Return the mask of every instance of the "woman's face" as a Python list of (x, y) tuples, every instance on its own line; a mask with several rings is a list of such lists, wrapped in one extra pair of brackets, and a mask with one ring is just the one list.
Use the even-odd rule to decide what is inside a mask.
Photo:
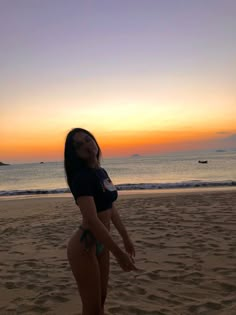
[(77, 156), (82, 159), (88, 161), (92, 160), (97, 159), (98, 149), (96, 143), (91, 136), (86, 133), (81, 131), (81, 132), (76, 133), (73, 138), (74, 142), (74, 145)]

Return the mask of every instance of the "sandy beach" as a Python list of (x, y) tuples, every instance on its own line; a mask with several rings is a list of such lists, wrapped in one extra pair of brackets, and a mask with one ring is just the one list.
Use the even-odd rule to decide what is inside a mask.
[[(208, 191), (201, 189), (194, 191), (121, 195), (116, 204), (118, 209), (135, 245), (136, 251), (136, 266), (140, 268), (138, 272), (124, 273), (112, 256), (108, 296), (106, 304), (106, 315), (188, 315), (192, 314), (209, 315), (236, 315), (236, 189)], [(76, 315), (81, 314), (81, 305), (76, 285), (66, 258), (66, 248), (68, 240), (80, 222), (80, 213), (71, 197), (44, 197), (0, 200), (0, 225), (1, 231), (0, 254), (0, 314), (5, 315), (21, 314)], [(112, 225), (112, 235), (122, 245), (120, 238)]]

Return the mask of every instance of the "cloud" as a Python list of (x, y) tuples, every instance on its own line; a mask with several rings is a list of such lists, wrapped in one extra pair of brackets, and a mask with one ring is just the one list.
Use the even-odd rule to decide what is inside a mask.
[(206, 141), (201, 142), (203, 146), (209, 145), (208, 146), (208, 148), (215, 149), (222, 149), (227, 150), (236, 149), (236, 133), (234, 133), (229, 136), (218, 139), (213, 139)]
[(217, 132), (215, 133), (217, 134), (229, 134), (231, 132), (219, 131)]
[(236, 134), (232, 134), (232, 135), (223, 139), (223, 141), (233, 141), (234, 143), (234, 140), (236, 144)]

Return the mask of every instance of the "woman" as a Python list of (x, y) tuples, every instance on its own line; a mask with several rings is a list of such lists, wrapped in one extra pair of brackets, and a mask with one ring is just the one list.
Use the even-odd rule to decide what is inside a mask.
[[(134, 247), (115, 207), (114, 202), (117, 198), (117, 191), (115, 187), (112, 183), (107, 173), (100, 165), (101, 151), (97, 142), (93, 135), (89, 132), (81, 128), (75, 128), (70, 131), (67, 136), (65, 146), (65, 156), (64, 165), (68, 184), (82, 215), (82, 222), (80, 226), (69, 241), (67, 251), (68, 259), (74, 276), (77, 283), (82, 302), (83, 308), (82, 315), (104, 315), (104, 305), (107, 293), (107, 289), (109, 273), (109, 251), (113, 254), (117, 260), (121, 268), (125, 271), (137, 270), (134, 264), (133, 258), (135, 255)], [(110, 222), (112, 222), (123, 239), (124, 245), (126, 252), (121, 249), (112, 238), (109, 232), (110, 228)]]

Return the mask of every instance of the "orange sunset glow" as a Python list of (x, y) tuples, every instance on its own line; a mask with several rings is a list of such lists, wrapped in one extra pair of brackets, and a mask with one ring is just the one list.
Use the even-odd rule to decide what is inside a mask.
[[(176, 131), (172, 130), (164, 131), (159, 130), (145, 131), (114, 131), (102, 132), (90, 129), (89, 130), (94, 134), (98, 141), (102, 150), (104, 158), (105, 157), (128, 156), (137, 153), (146, 155), (150, 154), (170, 152), (185, 150), (204, 149), (210, 149), (214, 148), (221, 147), (220, 141), (226, 137), (225, 133), (216, 135), (216, 133), (211, 130), (201, 131), (196, 130)], [(64, 140), (68, 130), (56, 136), (56, 132), (51, 133), (51, 137), (36, 135), (32, 138), (23, 137), (19, 138), (17, 137), (17, 133), (7, 141), (1, 143), (1, 146), (8, 155), (2, 154), (2, 159), (6, 160), (13, 156), (17, 156), (20, 161), (24, 161), (26, 156), (33, 160), (63, 160)]]
[[(75, 127), (82, 127), (92, 132), (98, 140), (105, 157), (129, 156), (136, 153), (145, 155), (164, 154), (169, 152), (192, 150), (236, 149), (236, 118), (235, 67), (236, 43), (232, 39), (235, 21), (229, 18), (232, 8), (224, 3), (224, 11), (219, 4), (213, 11), (211, 6), (202, 6), (196, 3), (186, 4), (185, 10), (172, 10), (168, 3), (136, 4), (135, 8), (126, 4), (125, 13), (122, 4), (117, 8), (110, 7), (100, 11), (85, 3), (68, 5), (66, 13), (63, 4), (58, 4), (58, 18), (54, 13), (54, 6), (47, 2), (40, 4), (42, 10), (7, 5), (1, 20), (4, 26), (0, 29), (1, 37), (1, 60), (4, 60), (1, 71), (0, 98), (1, 113), (0, 120), (0, 161), (8, 163), (19, 163), (45, 161), (63, 161), (64, 142), (68, 131)], [(58, 19), (65, 21), (58, 26)]]

